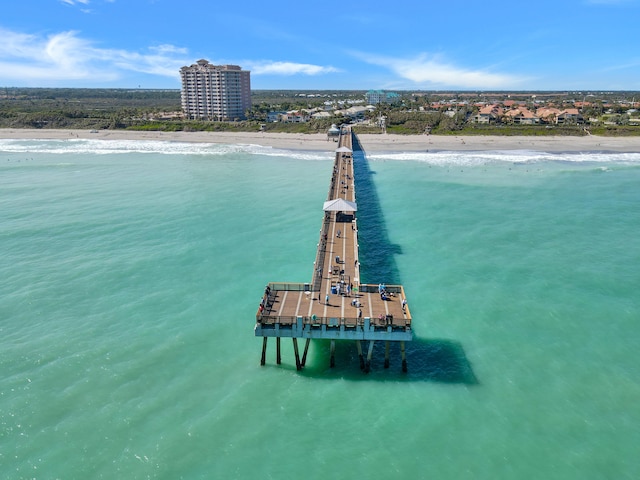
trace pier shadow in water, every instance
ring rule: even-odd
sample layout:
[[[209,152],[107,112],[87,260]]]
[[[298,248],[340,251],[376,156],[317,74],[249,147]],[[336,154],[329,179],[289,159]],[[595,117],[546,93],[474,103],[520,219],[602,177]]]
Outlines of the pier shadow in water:
[[[307,366],[301,373],[306,376],[317,378],[333,379],[337,375],[350,380],[399,381],[427,381],[457,384],[475,385],[479,383],[460,343],[454,340],[415,338],[410,342],[405,342],[408,367],[408,373],[401,373],[401,358],[399,342],[390,342],[390,369],[384,369],[385,342],[379,341],[374,346],[370,373],[364,376],[359,367],[359,361],[355,342],[336,342],[335,361],[336,367],[329,369],[330,341],[315,341]],[[358,207],[357,217],[359,236],[361,273],[363,282],[394,284],[401,284],[400,274],[394,256],[402,253],[401,247],[390,241],[381,206],[372,178],[375,172],[371,170],[365,153],[355,134],[353,140],[353,153],[355,182]],[[366,356],[367,342],[363,342],[364,355]]]
[[[370,168],[365,154],[355,134],[353,140],[353,161],[356,195],[358,210],[357,215],[359,250],[362,278],[363,282],[394,284],[400,284],[400,277],[394,256],[402,253],[401,246],[391,243],[384,219],[381,206],[372,177],[375,173]]]
[[[305,376],[330,380],[338,377],[355,381],[419,381],[471,385],[479,384],[478,380],[461,344],[453,340],[416,338],[405,344],[408,367],[408,373],[401,372],[401,356],[399,342],[390,342],[390,365],[388,369],[384,368],[385,342],[377,341],[374,347],[370,373],[365,375],[359,370],[359,360],[355,343],[350,341],[336,341],[335,360],[335,368],[329,368],[330,354],[330,342],[326,340],[313,340],[307,365],[300,373]],[[363,342],[364,355],[366,355],[367,342]]]

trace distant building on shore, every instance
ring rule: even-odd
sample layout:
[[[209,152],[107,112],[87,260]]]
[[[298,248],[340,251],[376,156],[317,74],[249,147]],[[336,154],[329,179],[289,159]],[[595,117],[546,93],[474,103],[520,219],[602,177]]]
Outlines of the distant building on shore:
[[[380,103],[395,103],[400,101],[400,95],[394,92],[389,92],[382,90],[369,90],[366,94],[366,100],[368,104],[372,105],[376,105]]]
[[[237,65],[211,65],[207,60],[201,59],[194,65],[181,67],[180,73],[182,82],[181,95],[182,108],[186,118],[201,120],[227,120],[244,119],[246,110],[251,107],[250,71],[243,70]]]

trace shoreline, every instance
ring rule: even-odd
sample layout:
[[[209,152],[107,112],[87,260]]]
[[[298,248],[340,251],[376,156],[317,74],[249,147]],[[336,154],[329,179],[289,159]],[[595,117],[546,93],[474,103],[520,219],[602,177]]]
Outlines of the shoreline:
[[[364,151],[369,153],[396,152],[442,151],[506,151],[529,150],[552,153],[606,152],[613,153],[640,153],[640,137],[607,137],[593,136],[579,137],[557,136],[540,137],[518,136],[449,136],[427,135],[359,134],[358,138]],[[28,140],[32,139],[55,140],[90,139],[113,141],[162,141],[192,143],[251,144],[290,150],[323,151],[333,150],[332,140],[328,140],[325,133],[311,134],[252,132],[150,132],[119,130],[101,130],[93,134],[91,130],[35,129],[0,129],[0,139]]]

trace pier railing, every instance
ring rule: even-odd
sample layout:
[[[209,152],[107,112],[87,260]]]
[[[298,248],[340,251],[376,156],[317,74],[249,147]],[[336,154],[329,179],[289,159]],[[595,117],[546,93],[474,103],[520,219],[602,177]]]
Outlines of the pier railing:
[[[301,317],[303,325],[336,327],[343,326],[348,328],[364,325],[364,320],[370,321],[372,326],[380,326],[409,327],[411,323],[408,306],[403,307],[408,318],[397,318],[387,315],[381,315],[377,318],[359,317],[356,309],[353,316],[335,316],[323,317],[314,315]],[[272,293],[265,293],[261,305],[256,314],[256,322],[263,325],[291,325],[297,322],[298,316],[287,316],[272,314],[268,311],[272,302]],[[268,286],[270,292],[280,291],[305,292],[310,296],[313,291],[310,283],[286,283],[270,282]],[[381,285],[367,284],[360,284],[352,293],[354,301],[358,301],[362,294],[369,293],[379,293]],[[405,299],[402,285],[384,285],[384,291],[393,296],[398,295]]]
[[[389,327],[405,330],[410,324],[409,320],[394,318],[389,316],[379,317],[366,317],[362,318],[348,317],[330,317],[304,316],[299,317],[293,316],[271,315],[263,315],[257,314],[256,321],[263,326],[278,325],[282,328],[289,327],[296,324],[300,318],[302,325],[312,328],[333,327],[342,327],[349,328],[364,327],[367,323],[372,327],[384,328]]]
[[[286,283],[270,282],[268,285],[272,291],[301,291],[310,292],[312,291],[310,283]]]

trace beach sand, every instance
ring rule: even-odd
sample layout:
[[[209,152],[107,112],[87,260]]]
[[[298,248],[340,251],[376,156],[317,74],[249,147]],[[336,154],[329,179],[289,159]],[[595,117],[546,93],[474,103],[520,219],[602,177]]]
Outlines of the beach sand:
[[[491,151],[528,150],[550,152],[586,152],[591,151],[614,152],[640,152],[640,137],[604,137],[594,136],[578,137],[556,136],[540,137],[518,136],[449,136],[427,135],[362,134],[358,136],[364,151],[371,152],[438,151]],[[331,140],[327,140],[326,134],[306,134],[250,132],[147,132],[116,130],[101,130],[94,133],[88,130],[31,129],[0,129],[0,139],[77,139],[169,141],[181,142],[235,144],[251,144],[286,149],[324,151],[332,149]]]

